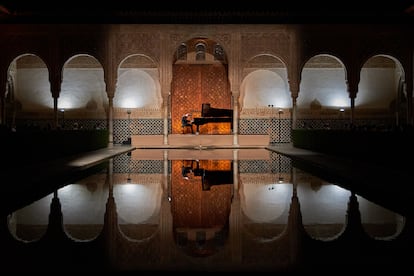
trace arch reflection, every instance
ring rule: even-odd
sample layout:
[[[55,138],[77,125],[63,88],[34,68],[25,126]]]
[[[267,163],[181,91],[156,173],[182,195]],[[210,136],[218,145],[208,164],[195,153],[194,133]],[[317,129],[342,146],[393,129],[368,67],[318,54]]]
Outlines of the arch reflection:
[[[13,262],[28,262],[39,268],[49,265],[59,251],[59,259],[83,268],[119,270],[200,270],[204,271],[208,269],[250,271],[253,266],[261,271],[284,271],[300,266],[323,262],[348,262],[348,259],[333,259],[353,251],[352,261],[363,262],[371,256],[387,258],[391,255],[398,256],[407,230],[404,217],[389,210],[381,209],[369,200],[342,187],[295,167],[289,158],[266,150],[231,149],[211,150],[174,150],[155,149],[135,151],[130,155],[119,155],[109,161],[109,165],[48,195],[36,203],[14,212],[8,219],[9,233],[13,233],[13,241],[2,237],[11,253],[6,257]],[[34,247],[27,247],[18,239],[19,227],[36,233],[38,226],[29,224],[41,213],[45,230],[41,238],[33,239]],[[367,235],[361,226],[371,230],[373,235]],[[398,245],[393,247],[383,239]]]

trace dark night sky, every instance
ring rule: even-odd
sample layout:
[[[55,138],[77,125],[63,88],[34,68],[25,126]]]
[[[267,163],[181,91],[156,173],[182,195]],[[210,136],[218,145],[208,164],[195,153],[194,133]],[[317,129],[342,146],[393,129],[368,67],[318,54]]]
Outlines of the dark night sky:
[[[256,0],[250,1],[194,1],[192,6],[191,1],[135,1],[131,0],[105,1],[98,2],[94,1],[32,1],[14,0],[0,1],[0,10],[1,20],[13,22],[61,22],[65,23],[88,22],[95,23],[144,23],[267,23],[346,22],[360,21],[365,22],[395,22],[403,20],[413,20],[414,12],[407,9],[413,5],[414,0],[394,0],[368,1],[364,0],[332,1],[321,0],[305,1]]]

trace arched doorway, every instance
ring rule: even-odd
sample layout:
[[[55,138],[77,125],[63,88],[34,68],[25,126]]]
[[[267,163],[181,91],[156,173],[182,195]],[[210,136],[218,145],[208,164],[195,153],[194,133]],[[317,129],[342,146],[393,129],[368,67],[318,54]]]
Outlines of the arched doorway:
[[[211,39],[203,37],[197,37],[182,43],[177,49],[175,53],[173,68],[172,91],[171,104],[172,134],[182,134],[181,121],[183,114],[190,113],[193,118],[201,116],[202,103],[209,103],[213,108],[226,109],[231,109],[231,93],[228,78],[227,58],[221,45],[215,41]],[[200,126],[200,134],[231,134],[231,124],[223,122],[221,123],[207,124]]]

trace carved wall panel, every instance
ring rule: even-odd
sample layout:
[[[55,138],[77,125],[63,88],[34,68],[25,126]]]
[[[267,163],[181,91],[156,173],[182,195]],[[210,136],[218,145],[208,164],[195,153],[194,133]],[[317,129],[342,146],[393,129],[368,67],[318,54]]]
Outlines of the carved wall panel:
[[[246,34],[242,34],[242,44],[241,59],[244,63],[251,58],[256,55],[263,54],[274,54],[278,56],[286,56],[289,51],[290,37],[287,33],[248,33]]]
[[[201,109],[202,103],[210,103],[213,108],[231,109],[231,94],[229,87],[226,68],[222,65],[197,65],[182,64],[173,66],[172,100],[171,101],[172,133],[182,133],[181,126],[181,118],[184,113],[192,113],[194,118],[201,116]],[[200,126],[200,133],[229,134],[230,130],[230,124],[226,123],[214,123]]]
[[[143,54],[147,55],[153,59],[158,63],[160,62],[159,59],[161,52],[160,43],[161,39],[159,34],[155,33],[119,33],[116,40],[117,46],[116,45],[118,59],[116,60],[121,60],[129,55],[136,54]]]

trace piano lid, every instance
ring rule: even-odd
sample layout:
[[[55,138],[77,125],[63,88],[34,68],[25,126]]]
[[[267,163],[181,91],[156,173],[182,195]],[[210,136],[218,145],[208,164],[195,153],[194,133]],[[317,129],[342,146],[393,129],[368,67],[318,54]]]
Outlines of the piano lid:
[[[232,117],[233,115],[233,110],[231,109],[227,109],[215,108],[211,107],[211,104],[209,103],[203,103],[202,105],[202,109],[201,116],[204,117]]]

